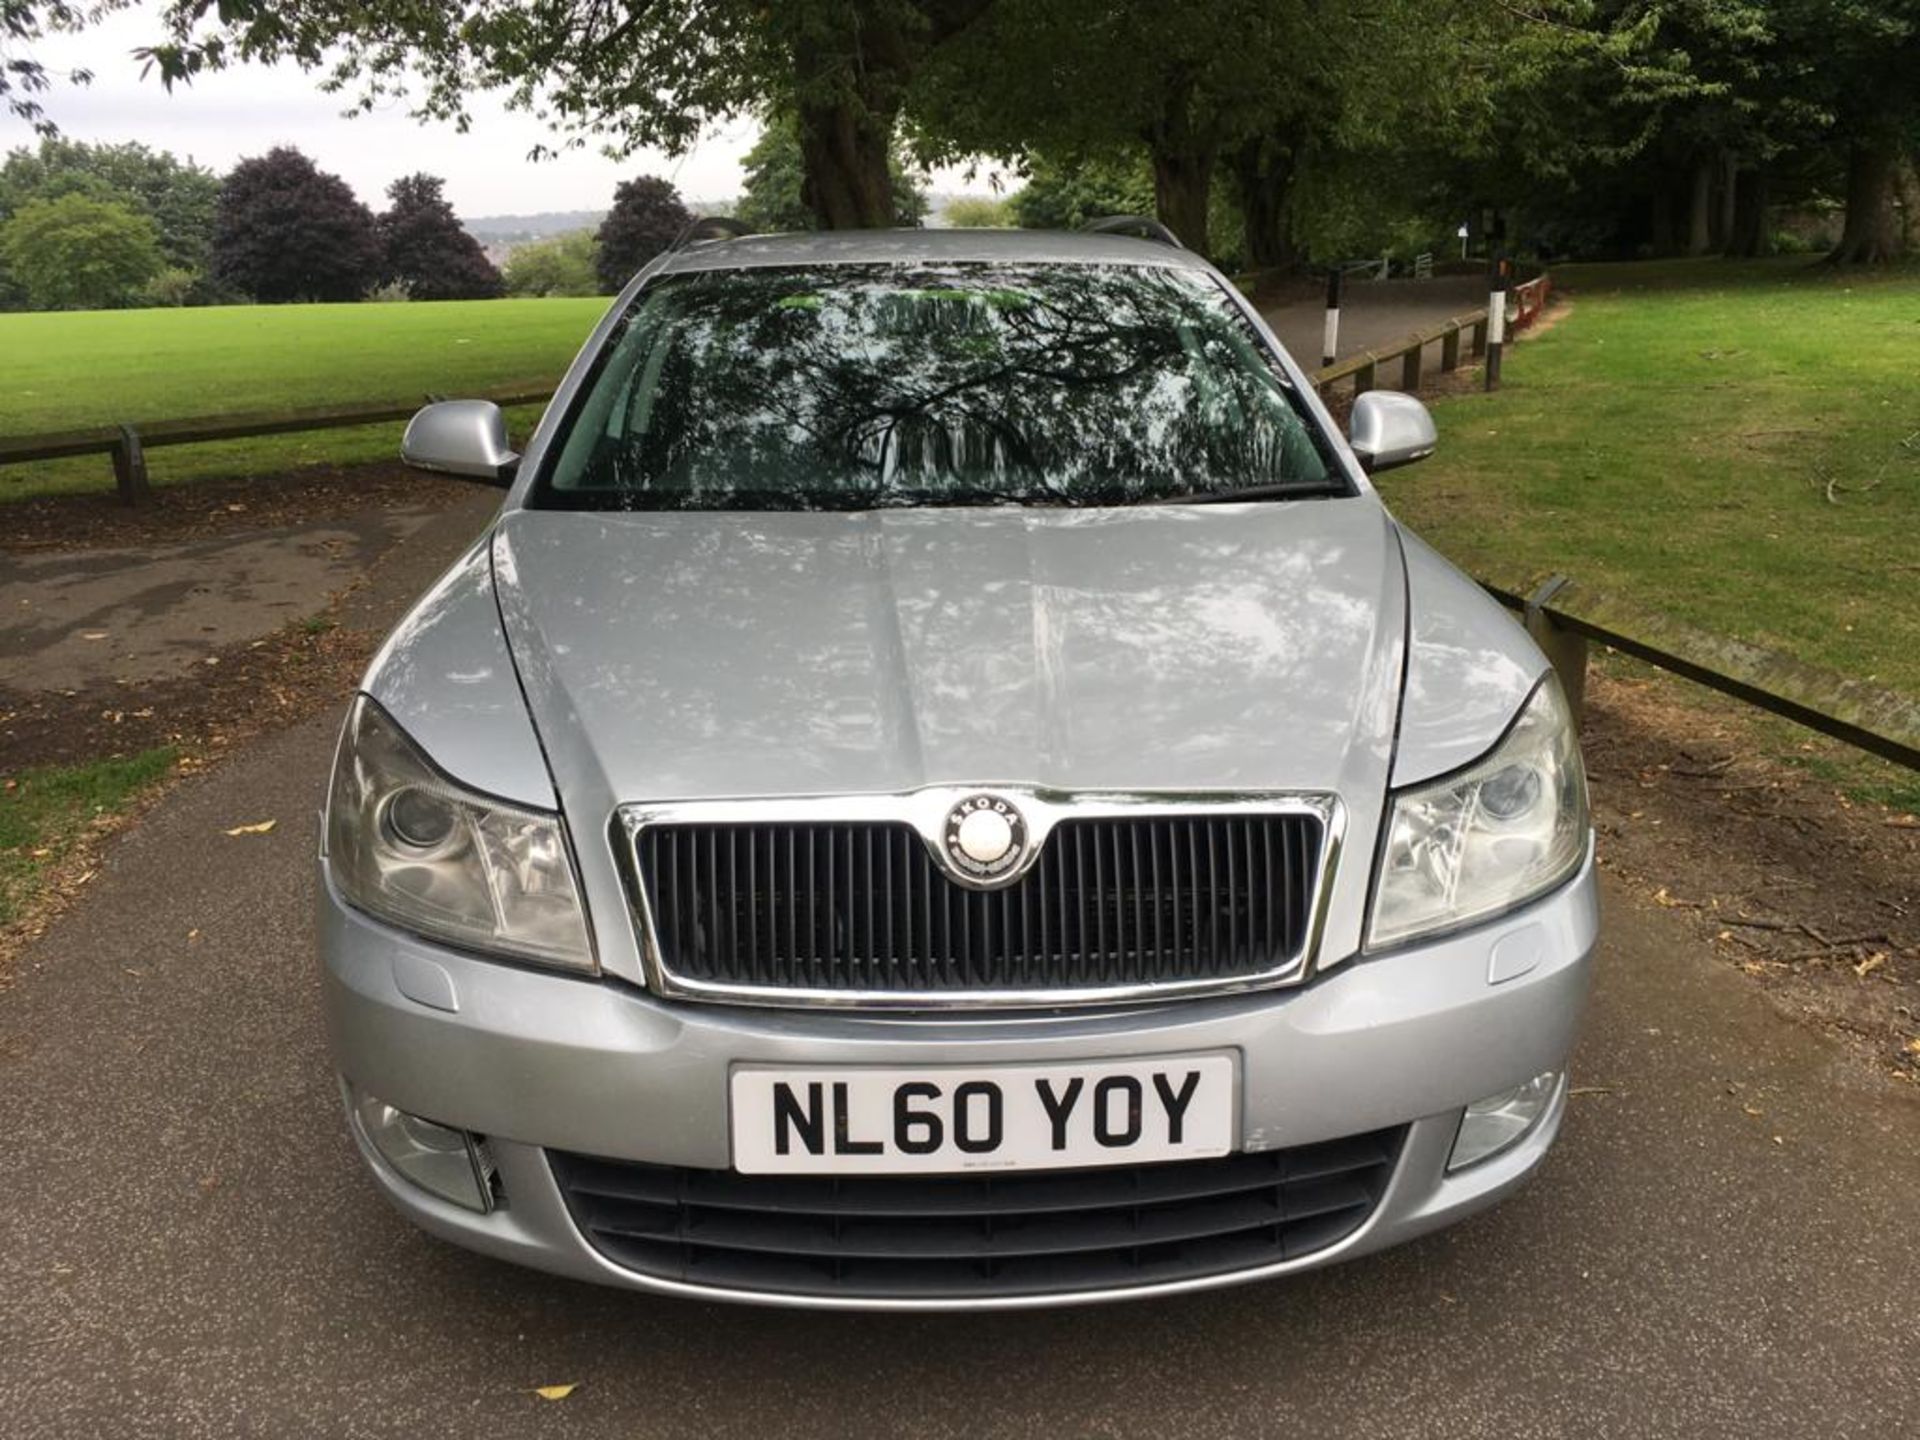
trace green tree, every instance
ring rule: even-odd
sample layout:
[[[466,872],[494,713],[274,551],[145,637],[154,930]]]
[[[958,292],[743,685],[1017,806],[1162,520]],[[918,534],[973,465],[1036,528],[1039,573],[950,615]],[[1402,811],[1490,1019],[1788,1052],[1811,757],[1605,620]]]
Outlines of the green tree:
[[[21,206],[0,229],[0,254],[35,309],[101,309],[129,304],[162,269],[162,257],[153,221],[129,206],[69,193],[54,199],[35,199]]]
[[[1828,260],[1836,264],[1879,263],[1896,257],[1905,239],[1894,217],[1894,194],[1902,168],[1920,154],[1920,0],[1782,0],[1780,24],[1789,50],[1811,62],[1812,100],[1832,114],[1831,148],[1844,173],[1845,220],[1842,233]]]
[[[1009,198],[1008,204],[1017,224],[1024,228],[1076,229],[1091,219],[1111,214],[1153,214],[1155,199],[1151,169],[1143,154],[1138,153],[1080,161],[1063,161],[1036,154],[1027,163],[1027,183]]]
[[[820,211],[808,198],[809,176],[798,122],[790,116],[776,114],[770,118],[760,139],[742,160],[747,182],[736,208],[736,217],[756,231],[775,232],[821,228]],[[890,161],[888,189],[890,208],[881,224],[911,228],[920,224],[928,209],[925,194],[911,175],[905,156],[895,146]]]
[[[1463,32],[1481,29],[1480,9],[1450,0],[1191,0],[1178,6],[1112,5],[1100,0],[999,0],[988,14],[924,65],[909,106],[922,158],[948,160],[973,151],[1029,165],[1039,156],[1061,165],[1139,153],[1150,167],[1156,215],[1188,244],[1209,251],[1214,177],[1231,156],[1246,185],[1238,204],[1252,228],[1283,230],[1286,193],[1297,154],[1311,145],[1350,144],[1405,123],[1418,109],[1455,111],[1467,107],[1478,70],[1453,62],[1467,50]]]
[[[58,77],[35,58],[30,47],[49,32],[76,28],[92,15],[88,5],[67,0],[0,0],[0,110],[27,124],[39,135],[50,137],[58,132],[39,101]],[[86,70],[76,70],[65,77],[72,83],[84,83],[92,77]]]
[[[71,193],[130,206],[153,220],[166,267],[188,273],[194,280],[185,290],[186,303],[207,303],[220,297],[208,277],[210,244],[220,184],[218,177],[203,167],[136,143],[96,145],[49,137],[34,148],[15,148],[0,164],[0,222],[31,199],[49,199]]]
[[[450,24],[448,7],[384,0],[172,0],[164,8],[166,34],[142,53],[168,85],[231,63],[293,60],[337,85],[356,86],[361,109],[405,95],[422,115],[463,120],[472,95],[489,90],[550,120],[567,145],[598,138],[622,156],[652,145],[678,154],[691,146],[710,122],[774,107],[795,117],[813,220],[824,229],[887,225],[895,216],[889,161],[906,94],[920,68],[989,9],[992,0],[660,0],[647,4],[606,4],[599,0],[466,0]]]
[[[503,271],[508,294],[519,297],[589,296],[602,293],[596,261],[597,242],[593,231],[580,230],[520,245],[508,255]]]
[[[959,196],[947,202],[940,217],[945,226],[956,228],[998,228],[1011,227],[1017,224],[1013,211],[1007,199],[977,196]]]

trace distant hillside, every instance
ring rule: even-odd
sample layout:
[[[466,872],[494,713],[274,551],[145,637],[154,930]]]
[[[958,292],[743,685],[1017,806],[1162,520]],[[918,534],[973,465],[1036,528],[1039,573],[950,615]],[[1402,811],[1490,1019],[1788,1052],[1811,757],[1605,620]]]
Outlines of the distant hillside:
[[[602,210],[579,210],[515,215],[499,215],[462,218],[462,226],[485,246],[507,246],[583,229],[597,228],[606,212]]]

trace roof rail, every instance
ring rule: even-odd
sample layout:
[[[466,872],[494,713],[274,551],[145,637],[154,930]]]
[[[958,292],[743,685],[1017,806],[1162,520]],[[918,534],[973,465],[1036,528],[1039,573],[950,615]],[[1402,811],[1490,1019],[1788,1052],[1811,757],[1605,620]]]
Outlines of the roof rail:
[[[1083,232],[1124,235],[1163,243],[1179,249],[1187,248],[1172,230],[1153,217],[1138,215],[1111,215],[1088,220],[1080,228]]]
[[[668,251],[678,251],[700,243],[742,238],[755,233],[751,227],[736,218],[721,216],[702,216],[694,219],[678,233],[668,247]]]

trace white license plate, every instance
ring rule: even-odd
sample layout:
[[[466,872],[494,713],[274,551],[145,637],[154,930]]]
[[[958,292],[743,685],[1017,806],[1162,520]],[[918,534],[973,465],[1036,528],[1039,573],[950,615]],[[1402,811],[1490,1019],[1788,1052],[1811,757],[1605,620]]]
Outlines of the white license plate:
[[[1125,1165],[1222,1156],[1234,1147],[1236,1064],[1233,1055],[1216,1053],[1080,1063],[916,1068],[735,1067],[731,1077],[732,1150],[735,1169],[746,1174],[805,1173],[844,1174],[923,1173]]]

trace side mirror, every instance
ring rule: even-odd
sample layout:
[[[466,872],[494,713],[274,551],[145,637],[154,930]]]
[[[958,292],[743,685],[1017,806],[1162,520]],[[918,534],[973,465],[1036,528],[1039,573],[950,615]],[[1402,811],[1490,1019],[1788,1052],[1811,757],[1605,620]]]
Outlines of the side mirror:
[[[414,415],[406,429],[401,448],[403,462],[409,466],[506,485],[520,457],[509,448],[504,415],[497,404],[482,400],[450,400],[429,404]]]
[[[1410,395],[1391,391],[1367,391],[1354,401],[1349,424],[1350,444],[1363,468],[1370,474],[1415,462],[1431,455],[1437,446],[1437,431],[1431,415],[1422,402]]]

